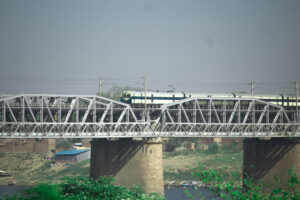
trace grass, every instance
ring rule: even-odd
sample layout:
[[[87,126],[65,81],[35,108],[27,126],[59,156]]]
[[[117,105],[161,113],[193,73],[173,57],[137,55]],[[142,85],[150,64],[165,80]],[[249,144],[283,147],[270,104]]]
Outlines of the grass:
[[[192,175],[191,171],[192,172],[191,170],[179,170],[175,171],[165,170],[163,176],[164,174],[164,180],[171,180],[182,181],[189,180],[193,180],[196,178]]]
[[[70,177],[71,176],[75,176],[73,175],[84,177],[88,177],[90,172],[90,167],[89,162],[90,164],[90,159],[88,159],[70,166],[67,167],[57,173],[57,175],[61,177],[62,176],[66,175]]]
[[[165,180],[170,181],[174,181],[193,180],[193,176],[191,175],[192,169],[196,167],[200,163],[204,164],[204,169],[213,169],[211,170],[217,169],[221,167],[226,167],[225,171],[228,173],[235,171],[242,173],[242,169],[243,155],[242,151],[237,152],[226,149],[220,149],[218,153],[210,153],[206,151],[202,150],[196,151],[190,151],[168,152],[163,153],[164,176]]]
[[[242,161],[243,157],[244,156],[240,153],[229,153],[231,154],[225,153],[218,153],[211,159],[206,162],[207,165],[211,165],[228,164],[233,165],[237,164]]]
[[[58,163],[55,165],[51,165],[55,162],[45,159],[45,155],[41,154],[19,153],[5,153],[0,156],[0,169],[8,172],[14,176],[12,177],[4,177],[0,178],[0,185],[7,185],[10,181],[10,179],[16,179],[19,186],[20,185],[31,185],[42,182],[50,183],[51,182],[59,182],[63,176],[77,177],[76,176],[89,177],[89,164],[90,160],[87,160],[67,166],[62,163]]]

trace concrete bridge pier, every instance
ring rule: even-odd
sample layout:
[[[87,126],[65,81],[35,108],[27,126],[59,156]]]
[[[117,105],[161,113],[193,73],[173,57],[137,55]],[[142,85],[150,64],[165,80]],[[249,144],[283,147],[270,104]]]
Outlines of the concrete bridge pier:
[[[243,168],[244,178],[246,174],[247,175],[253,178],[254,182],[259,180],[266,181],[270,181],[274,180],[275,175],[281,183],[287,183],[290,176],[288,172],[291,166],[294,168],[294,172],[300,177],[300,138],[275,138],[264,140],[256,138],[250,139],[248,138],[244,140],[244,151]]]
[[[96,179],[102,176],[115,176],[115,184],[124,186],[128,188],[135,184],[140,183],[147,193],[156,192],[164,194],[163,176],[162,155],[162,142],[158,139],[145,140],[123,139],[114,140],[100,139],[94,139],[91,143],[91,155],[90,176]]]

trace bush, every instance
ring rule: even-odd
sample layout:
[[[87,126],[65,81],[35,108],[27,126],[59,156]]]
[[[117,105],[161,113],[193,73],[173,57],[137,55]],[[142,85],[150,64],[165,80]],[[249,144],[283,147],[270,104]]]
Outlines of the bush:
[[[164,179],[175,180],[179,180],[183,181],[188,180],[193,180],[194,178],[190,170],[188,170],[184,171],[179,169],[180,170],[174,171],[164,171],[163,173]]]
[[[166,148],[165,151],[168,152],[173,152],[175,150],[176,146],[171,144],[166,144]]]
[[[219,145],[216,143],[210,143],[208,146],[207,152],[212,153],[218,153],[219,151]]]
[[[166,149],[165,151],[169,152],[173,152],[176,148],[181,146],[182,142],[182,139],[180,138],[169,138],[169,139],[166,144]]]
[[[234,141],[230,144],[226,145],[225,144],[222,148],[222,150],[230,152],[239,152],[243,150],[241,148],[238,144],[238,142]]]
[[[292,167],[289,171],[290,177],[287,184],[290,187],[286,190],[282,189],[282,184],[272,188],[271,193],[266,193],[266,185],[261,182],[254,183],[252,179],[248,177],[242,177],[242,175],[236,172],[229,174],[224,173],[224,169],[220,168],[217,170],[205,170],[203,164],[199,164],[199,166],[193,170],[193,174],[195,178],[197,178],[210,187],[210,191],[214,196],[218,196],[222,199],[258,199],[271,200],[276,199],[280,200],[287,199],[300,199],[300,195],[297,189],[300,185],[300,180],[294,172]],[[240,183],[244,183],[242,187]]]
[[[65,177],[61,184],[40,184],[31,189],[26,190],[24,195],[16,194],[12,197],[7,198],[7,200],[58,200],[62,199],[66,200],[89,199],[99,200],[101,199],[114,200],[129,199],[152,200],[162,200],[165,198],[163,196],[157,193],[146,194],[139,186],[134,186],[128,190],[122,186],[115,186],[113,183],[113,178],[100,177],[97,181],[91,178],[79,177],[75,178]]]
[[[52,165],[53,161],[47,161],[44,163],[43,164],[40,168],[41,171],[51,168],[51,163]]]
[[[60,189],[56,186],[58,185],[40,184],[35,187],[27,190],[27,194],[29,195],[31,200],[59,200],[64,198],[61,196]]]
[[[72,147],[73,143],[72,143],[68,140],[60,140],[56,142],[56,148],[59,149],[68,149]]]
[[[6,155],[6,153],[0,153],[0,158],[3,157],[7,156]]]

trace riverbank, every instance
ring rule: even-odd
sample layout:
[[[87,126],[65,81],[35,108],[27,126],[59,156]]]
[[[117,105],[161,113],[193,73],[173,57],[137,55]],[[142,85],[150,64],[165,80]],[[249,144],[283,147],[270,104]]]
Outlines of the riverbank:
[[[224,173],[228,173],[237,172],[242,174],[243,155],[242,151],[235,152],[223,150],[221,150],[216,153],[211,153],[201,150],[203,151],[188,151],[168,152],[164,152],[163,155],[164,175],[164,179],[166,184],[173,183],[175,180],[175,184],[180,184],[184,181],[195,181],[195,177],[192,174],[193,170],[200,164],[203,164],[205,170],[208,169],[215,170],[221,168],[223,168]]]
[[[78,163],[74,163],[70,165],[67,165],[63,163],[56,163],[52,160],[48,160],[47,156],[43,154],[17,153],[0,153],[0,169],[7,172],[13,176],[9,177],[0,177],[0,185],[7,185],[13,181],[11,180],[15,180],[17,185],[34,185],[40,183],[58,183],[63,176],[76,177],[80,176],[85,177],[89,177],[89,167],[90,169],[89,159]]]
[[[63,163],[54,163],[54,161],[48,159],[46,155],[41,154],[19,153],[2,153],[0,156],[0,169],[7,172],[13,176],[11,177],[0,177],[0,185],[6,185],[14,179],[18,185],[34,185],[43,182],[54,183],[59,182],[63,176],[75,177],[80,176],[87,177],[89,176],[90,164],[88,159],[84,161],[70,165],[66,165]],[[214,170],[221,167],[225,167],[225,172],[228,173],[235,171],[242,173],[242,152],[233,152],[222,150],[216,153],[210,153],[203,151],[187,151],[163,152],[163,164],[165,185],[171,187],[186,184],[197,181],[192,174],[193,169],[200,163],[204,164],[204,168]],[[200,182],[196,184],[202,186]]]

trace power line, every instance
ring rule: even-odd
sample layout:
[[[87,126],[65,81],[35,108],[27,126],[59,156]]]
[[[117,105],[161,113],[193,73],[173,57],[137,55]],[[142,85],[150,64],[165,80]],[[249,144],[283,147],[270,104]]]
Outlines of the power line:
[[[182,91],[185,87],[189,89],[184,89],[184,91],[191,90],[211,90],[225,92],[223,91],[244,90],[249,91],[249,83],[228,83],[204,82],[200,81],[200,82],[188,80],[169,80],[153,79],[149,78],[148,81],[149,88],[153,88],[160,89],[165,88],[166,90],[170,89],[169,85],[172,85],[173,88],[181,88]],[[1,82],[5,81],[24,82],[26,81],[26,84],[33,84],[53,85],[72,84],[89,85],[93,85],[97,86],[99,82],[99,78],[81,78],[53,79],[47,78],[45,79],[41,78],[19,77],[0,76],[0,80]],[[285,81],[281,82],[253,82],[253,91],[264,91],[269,92],[270,90],[274,90],[274,92],[288,93],[289,92],[294,91],[294,81]],[[138,87],[142,88],[143,84],[143,76],[138,76],[136,77],[127,77],[121,78],[105,77],[101,77],[101,86],[106,89],[111,86],[122,85]]]

